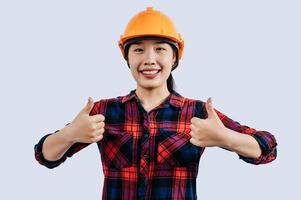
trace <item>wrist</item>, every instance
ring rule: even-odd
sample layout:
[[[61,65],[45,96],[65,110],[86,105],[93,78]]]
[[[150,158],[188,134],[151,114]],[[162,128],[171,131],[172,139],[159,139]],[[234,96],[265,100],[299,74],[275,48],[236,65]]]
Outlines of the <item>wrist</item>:
[[[223,138],[220,146],[227,149],[231,150],[233,149],[235,144],[234,145],[233,133],[231,133],[230,129],[229,129],[226,127],[225,127],[221,129],[221,133],[222,137]]]
[[[74,144],[76,142],[74,137],[73,135],[74,131],[72,126],[71,123],[65,126],[65,127],[61,129],[60,134],[61,132],[61,135],[66,143],[70,144]]]

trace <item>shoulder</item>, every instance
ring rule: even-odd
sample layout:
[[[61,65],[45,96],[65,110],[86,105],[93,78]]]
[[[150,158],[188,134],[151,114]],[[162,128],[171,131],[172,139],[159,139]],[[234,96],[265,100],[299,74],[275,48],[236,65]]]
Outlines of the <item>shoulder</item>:
[[[182,97],[184,101],[184,106],[188,106],[201,107],[205,106],[205,102],[199,99],[196,99],[182,96]]]
[[[193,106],[194,109],[196,113],[201,112],[203,112],[203,110],[205,106],[205,102],[201,100],[197,99],[187,98],[185,98],[185,105],[189,106]]]
[[[185,103],[190,104],[192,104],[203,105],[205,102],[201,100],[197,99],[189,98],[185,97]]]
[[[122,104],[122,99],[127,96],[116,96],[118,97],[108,98],[104,98],[97,100],[99,101],[94,102],[94,105],[91,112],[91,115],[100,114],[104,114],[108,108],[117,107]]]
[[[185,97],[183,97],[184,101],[184,103],[182,107],[182,110],[187,111],[189,110],[192,111],[193,115],[196,117],[202,118],[206,118],[207,115],[205,107],[205,102],[203,100],[191,98]]]

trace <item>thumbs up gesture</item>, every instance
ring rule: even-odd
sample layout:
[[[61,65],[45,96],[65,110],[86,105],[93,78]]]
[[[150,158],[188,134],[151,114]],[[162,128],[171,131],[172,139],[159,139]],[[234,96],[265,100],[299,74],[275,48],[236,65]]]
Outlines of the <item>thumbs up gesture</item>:
[[[206,108],[208,115],[207,119],[202,119],[195,117],[194,116],[191,120],[191,133],[190,131],[191,137],[190,142],[195,145],[200,147],[221,146],[223,145],[223,143],[226,139],[226,134],[224,134],[225,127],[215,111],[212,105],[212,101],[211,97],[207,100],[206,104]]]
[[[78,114],[68,126],[70,127],[69,132],[68,130],[68,135],[71,141],[75,142],[90,143],[96,142],[100,141],[103,137],[104,130],[105,124],[104,122],[105,118],[103,115],[99,114],[92,116],[89,115],[94,105],[93,99],[89,96],[87,104],[85,106]]]

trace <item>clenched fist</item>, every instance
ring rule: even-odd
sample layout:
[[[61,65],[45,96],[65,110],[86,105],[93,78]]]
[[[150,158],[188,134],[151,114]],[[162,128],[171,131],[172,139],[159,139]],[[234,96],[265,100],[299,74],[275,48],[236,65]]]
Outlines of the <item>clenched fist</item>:
[[[223,144],[226,140],[226,134],[224,134],[225,127],[215,111],[212,105],[212,101],[210,96],[207,101],[206,104],[206,108],[208,115],[207,119],[202,119],[195,117],[194,116],[191,120],[191,133],[190,131],[191,137],[190,142],[195,145],[201,147],[222,146],[223,146]]]
[[[91,143],[100,141],[103,137],[104,130],[105,124],[105,118],[103,115],[99,114],[92,116],[89,115],[94,105],[93,99],[90,96],[87,103],[84,108],[83,108],[69,125],[68,137],[74,142]]]

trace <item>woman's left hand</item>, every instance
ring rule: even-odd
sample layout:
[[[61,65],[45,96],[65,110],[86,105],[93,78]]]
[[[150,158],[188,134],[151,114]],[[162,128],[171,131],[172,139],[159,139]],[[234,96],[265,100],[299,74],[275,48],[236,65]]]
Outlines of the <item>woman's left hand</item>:
[[[202,147],[223,146],[225,143],[227,139],[227,135],[225,130],[226,128],[215,111],[212,105],[212,101],[210,96],[207,101],[206,104],[206,108],[208,115],[207,119],[202,119],[195,117],[194,116],[191,120],[191,131],[190,133],[192,138],[190,140],[191,143],[197,146]]]

